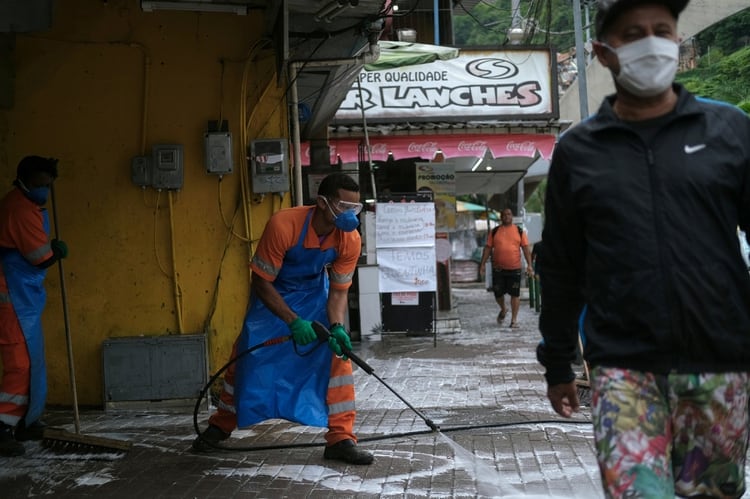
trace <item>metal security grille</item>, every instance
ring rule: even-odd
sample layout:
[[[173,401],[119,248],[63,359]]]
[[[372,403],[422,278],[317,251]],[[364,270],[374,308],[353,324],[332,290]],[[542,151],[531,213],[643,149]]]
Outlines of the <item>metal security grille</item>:
[[[104,401],[109,408],[118,402],[162,402],[168,400],[195,399],[207,381],[206,338],[202,335],[172,335],[153,337],[124,337],[105,340],[102,347],[104,382]]]

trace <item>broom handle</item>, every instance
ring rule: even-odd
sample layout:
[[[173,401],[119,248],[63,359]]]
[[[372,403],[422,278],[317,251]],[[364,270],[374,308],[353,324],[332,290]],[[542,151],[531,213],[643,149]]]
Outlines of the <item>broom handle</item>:
[[[79,414],[73,352],[68,311],[67,299],[63,265],[63,259],[58,260],[60,287],[62,302],[65,332],[70,380],[72,391],[75,431],[76,435],[80,433],[80,419]],[[59,239],[59,231],[54,190],[54,182],[50,185],[51,201],[53,218],[55,229],[55,238]]]
[[[587,363],[584,357],[584,349],[581,337],[579,331],[578,336],[578,346],[581,354],[581,358],[583,366],[584,374],[586,381],[590,383],[589,371]]]

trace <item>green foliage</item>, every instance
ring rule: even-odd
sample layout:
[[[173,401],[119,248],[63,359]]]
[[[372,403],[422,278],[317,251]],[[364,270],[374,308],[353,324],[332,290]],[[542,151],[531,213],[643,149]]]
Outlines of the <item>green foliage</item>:
[[[454,11],[454,40],[456,46],[496,46],[508,44],[507,31],[511,25],[512,19],[511,4],[510,0],[487,0],[479,3],[468,13],[458,8]],[[519,10],[524,26],[528,26],[529,35],[524,44],[551,46],[558,50],[566,50],[575,45],[574,38],[573,19],[570,0],[551,0],[547,1],[531,0],[521,0]],[[593,19],[594,10],[590,14]]]
[[[715,47],[711,47],[708,51],[703,52],[698,62],[698,68],[707,68],[722,59],[726,55],[719,48]]]
[[[524,206],[527,212],[533,212],[544,213],[544,203],[546,192],[547,180],[545,177],[539,184],[534,191],[526,200]]]
[[[750,54],[750,46],[739,50],[713,62],[699,65],[697,69],[677,74],[677,81],[684,84],[686,88],[696,95],[723,101],[734,104],[750,100]]]
[[[747,27],[750,26],[750,8],[747,8],[724,20],[704,30],[695,37],[701,53],[705,53],[713,49],[717,49],[722,52],[728,54],[750,44],[750,32]]]
[[[453,26],[454,34],[454,42],[456,46],[497,46],[505,43],[507,29],[510,25],[511,19],[510,11],[499,9],[485,3],[479,3],[471,10],[469,14],[461,15],[461,10],[457,8]]]

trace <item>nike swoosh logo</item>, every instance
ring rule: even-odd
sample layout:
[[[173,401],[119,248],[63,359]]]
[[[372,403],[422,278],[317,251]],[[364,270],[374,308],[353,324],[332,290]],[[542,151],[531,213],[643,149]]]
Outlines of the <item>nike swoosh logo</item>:
[[[706,146],[705,144],[691,145],[687,145],[687,144],[684,146],[684,150],[686,154],[692,154],[701,150],[705,148]]]

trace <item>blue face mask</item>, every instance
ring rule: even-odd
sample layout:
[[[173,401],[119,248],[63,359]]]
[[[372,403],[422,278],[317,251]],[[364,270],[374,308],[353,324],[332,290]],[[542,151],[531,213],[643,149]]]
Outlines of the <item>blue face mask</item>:
[[[334,217],[334,225],[339,229],[345,232],[352,232],[357,228],[359,224],[359,220],[357,216],[353,211],[349,210],[339,214],[340,215]]]
[[[34,202],[40,205],[42,205],[46,203],[49,195],[50,189],[49,187],[35,187],[37,188],[28,189],[27,193],[27,197]]]
[[[335,227],[345,232],[352,232],[358,227],[359,221],[357,214],[359,210],[349,209],[342,211],[337,215],[333,210],[326,196],[319,196],[322,197],[334,219],[334,223]],[[361,209],[361,206],[356,203],[351,204],[356,205]]]

